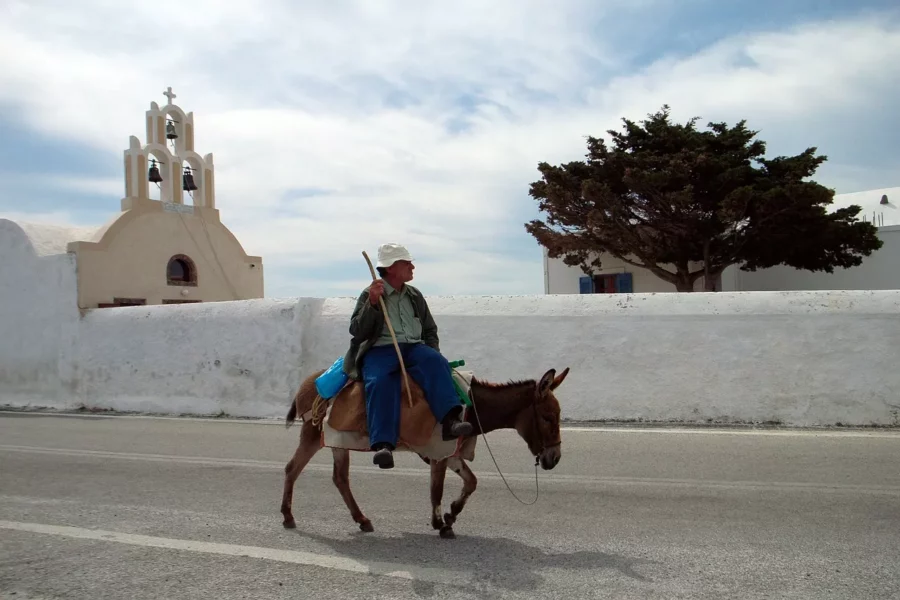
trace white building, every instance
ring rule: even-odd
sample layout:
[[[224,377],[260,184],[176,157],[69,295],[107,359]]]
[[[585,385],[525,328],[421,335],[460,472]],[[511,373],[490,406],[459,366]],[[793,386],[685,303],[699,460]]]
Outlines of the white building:
[[[737,264],[728,267],[717,280],[715,289],[719,291],[750,291],[900,289],[900,186],[899,187],[835,195],[831,210],[853,205],[862,206],[859,218],[875,224],[878,228],[878,236],[884,243],[881,249],[864,258],[861,265],[847,269],[835,269],[833,273],[813,272],[780,266],[754,272],[742,272]],[[589,277],[578,267],[571,267],[563,263],[562,259],[550,259],[543,249],[544,289],[547,294],[676,292],[675,286],[658,277],[646,269],[635,267],[611,256],[602,257],[603,268]],[[701,276],[695,283],[695,291],[705,290],[704,280]],[[692,270],[700,268],[700,264],[691,265]]]

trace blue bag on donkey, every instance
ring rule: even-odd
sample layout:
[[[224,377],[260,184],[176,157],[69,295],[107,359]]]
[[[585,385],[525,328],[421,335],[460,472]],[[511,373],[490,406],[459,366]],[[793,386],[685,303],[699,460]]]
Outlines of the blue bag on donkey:
[[[343,364],[344,358],[340,357],[323,373],[315,380],[315,385],[318,393],[323,399],[328,400],[335,396],[344,386],[347,382],[349,378],[343,371]]]

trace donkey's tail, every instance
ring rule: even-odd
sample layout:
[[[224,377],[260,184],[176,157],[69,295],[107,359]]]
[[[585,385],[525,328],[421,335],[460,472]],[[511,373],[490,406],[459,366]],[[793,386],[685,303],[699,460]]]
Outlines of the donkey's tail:
[[[285,423],[287,429],[292,425],[296,418],[297,414],[296,397],[292,397],[291,404],[290,408],[286,416],[286,420]]]

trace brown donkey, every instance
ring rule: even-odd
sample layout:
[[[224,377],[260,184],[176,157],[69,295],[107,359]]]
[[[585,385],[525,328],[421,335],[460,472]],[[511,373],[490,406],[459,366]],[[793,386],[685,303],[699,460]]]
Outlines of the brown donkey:
[[[560,406],[553,392],[563,381],[569,372],[567,367],[558,377],[554,369],[548,370],[539,381],[528,380],[497,384],[472,379],[471,390],[475,411],[469,410],[467,420],[473,424],[473,436],[501,429],[514,429],[526,443],[530,452],[545,470],[553,469],[561,459]],[[301,430],[299,444],[292,458],[285,467],[285,479],[281,510],[284,528],[296,528],[296,523],[291,509],[294,485],[301,472],[321,447],[322,421],[325,409],[324,402],[315,403],[317,396],[314,381],[323,371],[317,371],[304,380],[296,394],[286,418],[286,425],[290,426],[297,417],[316,411],[316,418],[304,421]],[[477,478],[461,457],[456,456],[441,460],[422,459],[431,465],[431,498],[432,508],[431,523],[443,538],[455,538],[452,526],[477,486]],[[350,512],[353,519],[365,533],[374,531],[371,521],[364,515],[354,499],[349,482],[350,450],[333,447],[333,480]],[[448,466],[464,481],[460,496],[450,504],[450,512],[442,514],[441,506],[445,476]],[[423,393],[414,381],[410,381],[414,395]]]

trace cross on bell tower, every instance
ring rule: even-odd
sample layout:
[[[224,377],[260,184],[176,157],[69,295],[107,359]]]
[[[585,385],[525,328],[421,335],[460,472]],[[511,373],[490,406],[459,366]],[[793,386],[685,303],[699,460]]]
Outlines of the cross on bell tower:
[[[167,97],[168,101],[167,104],[172,106],[173,102],[173,98],[178,97],[172,91],[172,89],[170,85],[165,92],[162,94]]]

